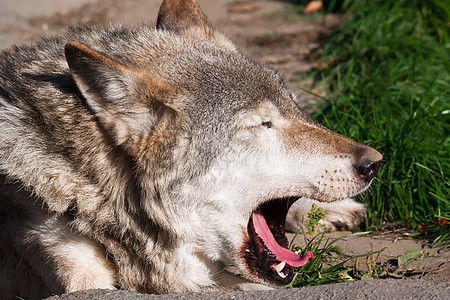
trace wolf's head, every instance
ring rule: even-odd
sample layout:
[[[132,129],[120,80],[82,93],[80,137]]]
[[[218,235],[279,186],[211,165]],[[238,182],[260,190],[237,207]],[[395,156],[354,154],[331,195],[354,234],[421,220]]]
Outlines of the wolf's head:
[[[100,53],[83,44],[72,42],[66,45],[66,57],[76,83],[101,127],[117,147],[122,148],[135,164],[133,172],[140,192],[140,207],[150,222],[155,223],[162,229],[173,234],[172,239],[191,246],[190,255],[197,256],[199,262],[207,264],[215,262],[236,266],[243,275],[252,281],[274,285],[287,285],[293,278],[291,266],[302,266],[311,257],[310,252],[303,257],[288,250],[284,227],[286,214],[291,204],[301,197],[330,202],[354,196],[367,189],[378,170],[382,156],[374,149],[357,143],[330,131],[311,120],[298,108],[295,96],[288,89],[281,76],[271,68],[260,65],[238,51],[234,44],[213,28],[195,1],[165,0],[159,13],[156,32],[137,31],[129,46],[119,51],[122,55]]]

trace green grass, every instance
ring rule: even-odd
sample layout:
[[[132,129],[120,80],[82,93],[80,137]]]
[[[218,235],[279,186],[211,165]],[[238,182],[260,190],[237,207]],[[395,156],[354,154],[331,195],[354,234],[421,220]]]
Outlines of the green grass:
[[[368,218],[365,225],[366,230],[379,225],[386,221],[399,221],[423,231],[433,238],[436,246],[448,246],[450,242],[449,202],[450,188],[450,36],[449,32],[450,16],[450,1],[426,0],[360,0],[356,1],[344,1],[343,10],[351,12],[347,20],[323,47],[323,60],[337,63],[328,69],[317,73],[321,83],[329,90],[329,100],[319,104],[320,108],[312,117],[331,129],[362,143],[372,146],[384,154],[384,163],[370,191],[360,197],[368,204]],[[343,254],[335,244],[339,239],[325,240],[323,233],[308,239],[307,234],[315,234],[319,219],[324,216],[314,206],[310,213],[312,222],[306,225],[308,232],[301,228],[307,245],[297,250],[302,252],[311,251],[315,257],[304,266],[293,270],[296,275],[291,287],[297,287],[375,278],[398,278],[382,265],[375,264],[375,256],[383,250],[350,257]],[[347,261],[366,256],[369,272],[363,274],[351,269]]]
[[[449,31],[450,1],[426,0],[360,0],[344,2],[343,9],[351,12],[350,16],[326,42],[323,49],[323,60],[338,62],[334,66],[318,74],[331,94],[330,99],[320,105],[320,110],[312,117],[329,128],[362,143],[372,146],[384,155],[384,164],[370,191],[362,196],[369,208],[366,229],[386,221],[400,221],[414,227],[444,218],[444,225],[440,227],[441,236],[449,233],[450,187],[450,46]]]

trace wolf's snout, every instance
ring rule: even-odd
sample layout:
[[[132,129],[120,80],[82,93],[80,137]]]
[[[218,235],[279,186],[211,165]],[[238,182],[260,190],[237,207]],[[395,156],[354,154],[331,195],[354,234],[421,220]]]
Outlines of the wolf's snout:
[[[358,173],[368,183],[374,178],[378,171],[382,160],[382,156],[379,152],[372,148],[367,146],[363,146],[356,150],[357,155],[357,159],[354,163],[354,167]]]
[[[376,175],[381,164],[381,160],[375,162],[370,160],[365,160],[360,163],[360,164],[355,166],[356,169],[359,174],[364,177],[364,178],[366,182],[370,182],[375,176]]]

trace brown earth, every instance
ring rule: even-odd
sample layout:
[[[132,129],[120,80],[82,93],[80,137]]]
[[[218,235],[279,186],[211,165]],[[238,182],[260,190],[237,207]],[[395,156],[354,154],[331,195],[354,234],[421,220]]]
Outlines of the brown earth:
[[[264,0],[243,1],[221,0],[198,0],[202,7],[215,25],[233,39],[239,47],[256,59],[271,65],[283,74],[291,87],[299,95],[300,105],[304,107],[320,99],[303,91],[303,89],[312,89],[314,93],[324,96],[324,92],[319,88],[313,88],[313,79],[302,80],[315,69],[323,67],[325,63],[318,60],[322,39],[329,34],[339,23],[341,18],[335,15],[319,16],[302,16],[294,13],[295,7],[288,2]],[[371,267],[383,265],[390,277],[404,278],[406,277],[449,282],[450,274],[449,251],[441,248],[432,248],[430,241],[411,238],[411,232],[403,227],[387,226],[384,230],[364,236],[349,237],[335,243],[345,250],[338,260],[347,255],[356,255],[384,249],[379,255],[368,260],[362,258],[350,261],[349,266],[360,272],[367,273]],[[58,32],[69,26],[88,24],[104,25],[120,23],[130,26],[155,22],[160,0],[104,0],[99,2],[89,1],[80,7],[66,9],[49,16],[33,16],[26,19],[26,23],[16,26],[0,22],[0,34],[7,34],[15,41],[26,42],[43,35]],[[350,232],[326,234],[329,239],[344,235]],[[295,244],[300,245],[304,244],[304,237],[297,237]]]

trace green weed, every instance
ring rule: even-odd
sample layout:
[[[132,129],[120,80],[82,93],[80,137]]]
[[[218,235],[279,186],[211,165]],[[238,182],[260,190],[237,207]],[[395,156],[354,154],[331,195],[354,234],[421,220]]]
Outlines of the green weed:
[[[353,270],[345,265],[348,261],[362,257],[366,257],[377,254],[378,252],[365,253],[363,254],[350,257],[343,253],[341,248],[334,245],[338,240],[357,235],[364,235],[370,232],[361,232],[348,235],[338,238],[332,240],[328,239],[324,240],[324,232],[313,237],[307,244],[307,245],[301,248],[292,247],[293,250],[296,250],[303,254],[307,251],[311,251],[314,257],[305,265],[301,267],[293,269],[295,275],[291,287],[298,287],[311,286],[349,281],[353,281],[356,279],[349,272]],[[338,257],[342,258],[340,262],[336,263],[330,262]]]
[[[347,267],[346,264],[348,261],[357,259],[362,257],[366,257],[375,264],[373,256],[383,251],[374,251],[354,256],[349,254],[343,249],[334,244],[338,241],[353,236],[369,234],[365,232],[356,233],[337,238],[332,240],[328,239],[324,239],[324,232],[316,235],[316,231],[320,228],[319,221],[324,217],[324,212],[322,208],[314,204],[309,212],[310,222],[305,226],[309,229],[306,233],[302,225],[293,238],[289,246],[292,251],[297,251],[303,255],[308,251],[313,252],[313,258],[305,265],[301,267],[293,269],[295,275],[291,287],[296,287],[311,286],[341,282],[348,281],[353,281],[360,278],[354,276],[351,268]],[[302,233],[306,243],[306,245],[300,248],[295,246],[294,241],[300,232]],[[370,277],[374,273],[370,270]]]
[[[322,207],[318,207],[315,203],[312,204],[312,208],[308,213],[309,221],[306,225],[307,230],[306,234],[312,235],[316,233],[316,232],[321,226],[319,222],[324,216],[324,211]]]

